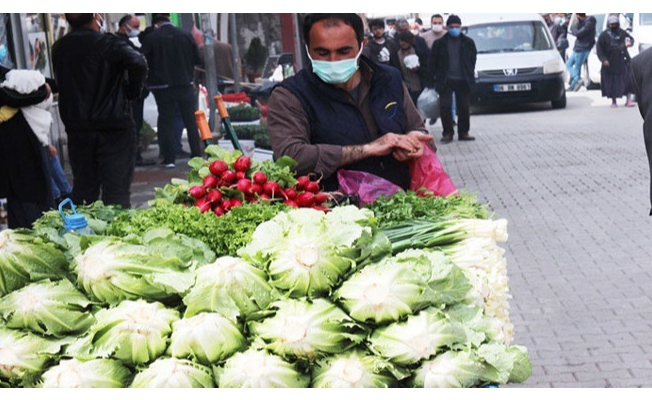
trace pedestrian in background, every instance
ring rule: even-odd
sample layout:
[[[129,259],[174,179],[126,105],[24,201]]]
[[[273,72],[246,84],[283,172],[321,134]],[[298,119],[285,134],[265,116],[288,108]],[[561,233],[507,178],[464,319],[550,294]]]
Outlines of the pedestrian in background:
[[[446,33],[444,26],[444,19],[442,15],[438,14],[433,14],[431,17],[431,26],[430,30],[428,30],[420,34],[420,35],[426,42],[428,49],[432,49],[432,46],[435,41],[443,37]]]
[[[27,109],[51,102],[51,90],[41,72],[28,70],[13,70],[0,66],[0,198],[7,198],[8,228],[32,228],[32,224],[54,205],[49,157],[43,140],[47,141],[48,129],[52,118],[31,122]],[[25,82],[22,75],[27,75],[27,82]],[[30,74],[38,77],[33,80]]]
[[[191,34],[172,25],[169,13],[153,14],[152,19],[155,29],[143,37],[142,46],[142,51],[147,59],[150,70],[147,82],[148,88],[154,96],[157,105],[158,113],[157,132],[161,151],[163,158],[162,164],[167,168],[174,168],[176,157],[174,124],[175,108],[178,108],[185,126],[192,157],[200,157],[202,153],[198,129],[194,115],[198,98],[193,83],[195,67],[201,65],[201,59],[198,46]]]
[[[398,47],[395,41],[388,36],[385,30],[385,22],[381,19],[372,19],[367,22],[372,36],[363,49],[363,54],[373,61],[385,65],[391,65],[398,68],[398,63],[396,59],[397,47]]]
[[[114,35],[104,33],[104,17],[100,13],[64,14],[72,30],[54,43],[52,50],[54,75],[59,89],[59,111],[67,133],[70,163],[73,175],[73,188],[72,201],[77,204],[88,204],[101,199],[107,205],[115,204],[130,208],[130,190],[134,172],[136,139],[135,124],[132,115],[131,101],[141,96],[148,69],[146,60],[140,53],[122,39]]]
[[[568,23],[562,16],[557,16],[554,20],[554,25],[550,29],[555,45],[561,56],[563,61],[566,62],[567,58],[566,55],[566,51],[569,46],[567,35],[568,31]]]
[[[427,61],[429,56],[430,50],[426,42],[422,36],[415,36],[413,45],[416,51],[417,56],[423,61],[422,65],[427,65]],[[396,23],[396,34],[394,37],[396,44],[396,51],[398,51],[398,47],[399,43],[398,34],[401,32],[411,32],[411,26],[409,22],[405,19],[399,19]]]
[[[652,204],[652,48],[649,48],[633,57],[630,66],[632,76],[632,80],[640,114],[644,120],[643,128],[644,138],[649,167],[650,179],[650,201]],[[649,215],[652,215],[652,208]]]
[[[630,66],[631,58],[627,49],[634,44],[634,38],[626,31],[620,28],[619,17],[613,14],[608,17],[607,28],[599,35],[596,47],[596,52],[598,57],[602,64],[601,69],[601,79],[600,84],[602,96],[612,99],[611,108],[617,108],[617,99],[624,96],[626,100],[625,106],[629,107],[634,106],[631,96],[633,92],[630,75]]]
[[[477,53],[475,42],[461,32],[461,18],[456,15],[450,15],[447,20],[447,34],[442,38],[434,42],[428,63],[429,73],[428,87],[434,87],[440,97],[441,120],[443,128],[441,143],[450,143],[454,136],[453,105],[453,94],[455,95],[458,115],[457,127],[459,141],[474,141],[474,137],[469,135],[470,127],[470,105],[471,95],[475,87],[475,79],[474,75]]]
[[[135,166],[143,166],[154,165],[156,161],[143,159],[140,149],[140,136],[144,121],[144,102],[150,92],[144,86],[142,93],[135,99],[131,101],[132,109],[132,113],[135,124],[136,138],[136,153]],[[137,39],[141,33],[140,28],[140,19],[136,16],[132,14],[126,14],[119,21],[116,35],[121,38],[136,50],[140,52],[140,48],[131,39]]]
[[[572,53],[567,61],[566,66],[570,73],[569,89],[575,91],[579,91],[584,83],[581,79],[581,70],[589,55],[591,50],[595,44],[596,30],[596,19],[592,16],[588,16],[584,13],[575,13],[576,21],[570,28],[570,33],[576,37]]]
[[[415,104],[424,87],[422,76],[427,72],[427,65],[421,64],[416,52],[414,45],[415,35],[409,31],[401,31],[397,36],[399,44],[399,48],[397,52],[397,57],[399,61],[400,69],[405,84],[412,100]]]

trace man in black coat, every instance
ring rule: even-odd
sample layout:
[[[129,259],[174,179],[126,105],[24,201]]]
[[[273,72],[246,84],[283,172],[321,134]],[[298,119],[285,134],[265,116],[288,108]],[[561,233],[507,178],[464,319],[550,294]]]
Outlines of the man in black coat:
[[[145,58],[122,39],[110,34],[103,33],[103,16],[98,13],[66,14],[66,19],[73,30],[53,44],[52,55],[54,73],[59,89],[59,111],[67,132],[70,162],[74,181],[72,199],[76,204],[91,203],[100,199],[106,204],[120,205],[125,208],[130,208],[130,190],[134,171],[136,138],[130,103],[141,94],[148,70]]]
[[[477,56],[477,50],[473,40],[461,32],[461,19],[455,15],[450,15],[447,20],[447,34],[440,39],[435,41],[431,50],[428,65],[428,87],[434,87],[440,97],[440,106],[443,131],[442,143],[450,143],[454,136],[454,126],[452,108],[453,93],[455,93],[458,119],[458,136],[461,141],[471,141],[476,139],[469,135],[470,125],[470,105],[471,95],[475,87],[475,77],[474,73]]]
[[[630,65],[631,67],[633,83],[640,113],[644,120],[643,128],[644,136],[644,141],[647,153],[650,174],[652,175],[652,47],[633,57]],[[652,204],[652,177],[651,175],[650,198]],[[652,215],[652,209],[649,214]]]
[[[176,156],[174,126],[175,108],[179,109],[186,129],[192,157],[200,157],[202,153],[199,133],[194,114],[197,108],[197,94],[194,89],[195,66],[199,66],[202,62],[198,46],[190,33],[172,25],[168,14],[153,14],[152,21],[156,28],[151,32],[143,37],[141,50],[147,59],[150,68],[147,83],[148,88],[154,96],[157,104],[158,114],[157,130],[160,148],[163,158],[163,163],[166,168],[174,168]]]

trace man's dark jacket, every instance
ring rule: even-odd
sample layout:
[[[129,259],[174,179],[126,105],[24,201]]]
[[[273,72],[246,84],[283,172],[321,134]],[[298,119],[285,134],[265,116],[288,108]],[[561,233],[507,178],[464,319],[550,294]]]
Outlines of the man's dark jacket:
[[[311,133],[311,144],[330,144],[344,146],[366,144],[374,140],[366,124],[362,114],[347,92],[325,83],[313,73],[310,67],[303,69],[293,77],[285,80],[280,84],[291,91],[300,101],[310,121]],[[390,132],[405,132],[406,118],[403,107],[404,91],[400,72],[395,68],[375,63],[363,56],[359,59],[370,66],[373,71],[370,87],[371,110],[381,135]],[[346,166],[346,169],[365,171],[381,177],[405,189],[409,187],[410,177],[407,163],[399,162],[391,154],[383,157],[371,157]],[[322,180],[322,185],[329,190],[337,190],[336,175]]]
[[[643,129],[645,144],[651,177],[650,186],[650,200],[652,204],[652,47],[633,57],[630,65],[639,111],[644,120]],[[652,215],[652,209],[649,214]]]
[[[587,16],[585,20],[578,20],[577,24],[572,27],[570,33],[576,37],[576,39],[572,50],[578,52],[581,51],[587,51],[592,49],[596,42],[595,40],[596,34],[596,19],[592,16]]]
[[[149,63],[149,75],[147,81],[148,89],[175,87],[183,87],[192,85],[196,66],[202,64],[198,46],[189,32],[166,23],[143,36],[141,50]]]
[[[455,40],[448,33],[440,39],[434,42],[430,54],[428,65],[428,87],[434,87],[438,93],[442,93],[446,83],[449,66],[449,58],[448,45],[451,40]],[[475,68],[477,57],[477,50],[474,41],[462,33],[460,36],[461,44],[460,50],[462,74],[472,92],[475,88]]]
[[[133,127],[130,100],[138,97],[142,90],[148,71],[147,63],[144,57],[123,40],[114,35],[101,33],[82,28],[73,30],[54,43],[52,53],[54,74],[59,88],[59,109],[62,120],[68,132],[83,131],[121,130]]]

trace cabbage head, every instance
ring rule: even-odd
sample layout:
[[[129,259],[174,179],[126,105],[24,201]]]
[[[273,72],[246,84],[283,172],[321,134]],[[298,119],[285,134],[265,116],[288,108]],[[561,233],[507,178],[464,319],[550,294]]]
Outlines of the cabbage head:
[[[398,380],[409,375],[404,371],[400,371],[396,366],[384,359],[361,349],[354,349],[345,353],[328,356],[318,360],[312,370],[312,380],[311,387],[316,388],[387,388],[396,387]]]
[[[354,206],[344,206],[327,213],[308,208],[300,208],[280,213],[270,220],[259,225],[254,232],[250,243],[238,251],[238,255],[266,269],[271,279],[271,284],[295,298],[303,297],[314,298],[330,294],[331,290],[340,283],[344,276],[353,270],[362,257],[371,257],[375,250],[370,248],[374,242],[373,211],[366,209],[359,209]]]
[[[343,352],[361,343],[366,336],[367,332],[366,328],[355,321],[341,309],[325,298],[311,300],[295,299],[280,300],[272,304],[271,308],[275,314],[260,321],[253,321],[249,323],[249,329],[252,334],[267,343],[267,348],[276,354],[283,356],[311,360],[322,354],[333,354]]]
[[[132,377],[132,372],[118,361],[111,359],[93,359],[85,361],[80,360],[74,359],[63,359],[56,365],[50,368],[42,375],[38,386],[44,388],[126,388]]]
[[[215,388],[215,382],[212,369],[203,365],[186,359],[168,358],[159,358],[136,374],[133,381],[130,386],[132,388]]]
[[[431,360],[424,361],[416,370],[411,380],[412,387],[429,388],[469,388],[478,386],[484,375],[485,368],[482,362],[472,351],[468,350],[451,351],[447,351],[438,355]]]
[[[62,345],[60,342],[44,338],[35,334],[25,331],[9,329],[0,325],[0,388],[3,382],[13,387],[33,387],[36,383],[38,378],[47,366],[47,364],[57,357],[61,350]]]
[[[239,317],[246,319],[250,314],[267,308],[271,302],[275,300],[275,290],[268,282],[267,274],[262,270],[253,266],[241,258],[228,256],[224,256],[219,258],[212,263],[200,266],[195,272],[196,277],[194,285],[183,298],[186,309],[184,315],[190,317],[202,312],[217,312],[234,321]]]
[[[229,319],[217,313],[201,313],[191,317],[183,318],[172,323],[172,333],[168,353],[174,358],[188,358],[206,365],[212,364],[223,361],[234,353],[246,347],[247,342],[239,326]]]
[[[392,323],[375,329],[368,339],[368,347],[374,353],[402,366],[411,366],[428,359],[443,350],[466,342],[465,331],[459,322],[450,319],[438,309],[431,307],[421,311],[417,314],[408,316],[406,320]]]
[[[310,375],[302,372],[296,363],[290,363],[281,357],[266,350],[252,347],[242,352],[236,353],[221,366],[215,368],[216,380],[219,388],[307,388],[310,383]]]
[[[92,302],[66,279],[54,282],[47,280],[32,283],[1,298],[0,299],[0,314],[5,321],[5,325],[10,328],[26,329],[38,334],[59,337],[84,333],[95,320],[89,309]]]
[[[180,296],[192,286],[194,276],[188,264],[177,257],[167,257],[156,252],[145,245],[128,243],[116,238],[107,238],[91,245],[73,259],[72,266],[77,274],[77,284],[94,299],[107,304],[116,304],[123,300],[132,300],[143,299],[151,301],[162,301]]]
[[[113,358],[121,361],[128,366],[140,365],[148,363],[156,359],[166,351],[169,338],[172,332],[172,324],[180,318],[179,311],[175,309],[166,308],[162,303],[156,302],[149,303],[144,300],[126,300],[113,307],[99,310],[95,314],[96,322],[92,325],[87,334],[69,345],[66,351],[67,355],[83,359],[100,358]]]
[[[69,276],[68,262],[64,253],[53,244],[46,242],[42,239],[25,231],[9,230],[0,231],[0,297],[36,281],[47,279],[57,280]]]

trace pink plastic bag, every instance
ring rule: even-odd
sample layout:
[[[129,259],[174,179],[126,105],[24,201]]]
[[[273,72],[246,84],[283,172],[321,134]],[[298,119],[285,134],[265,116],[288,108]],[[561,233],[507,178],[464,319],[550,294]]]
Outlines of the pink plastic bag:
[[[437,156],[430,146],[426,145],[424,148],[424,153],[422,157],[410,163],[410,173],[411,177],[410,190],[417,192],[425,190],[431,192],[436,196],[445,196],[458,193],[454,184],[444,169]]]
[[[398,186],[380,177],[363,171],[347,170],[338,170],[339,191],[348,195],[359,195],[359,207],[372,202],[382,195],[389,197],[402,189]]]

